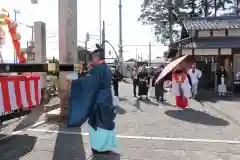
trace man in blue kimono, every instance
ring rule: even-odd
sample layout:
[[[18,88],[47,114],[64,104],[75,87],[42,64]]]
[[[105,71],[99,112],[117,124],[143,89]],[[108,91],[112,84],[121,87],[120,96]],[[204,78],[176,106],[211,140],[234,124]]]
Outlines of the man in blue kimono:
[[[72,82],[71,90],[69,111],[68,120],[68,127],[77,126],[81,126],[88,118],[90,141],[92,150],[94,154],[105,154],[112,150],[116,148],[117,144],[116,139],[115,124],[114,120],[116,116],[116,108],[113,104],[113,96],[111,90],[112,73],[109,67],[105,64],[104,57],[104,53],[103,49],[96,49],[92,54],[92,67],[88,75]]]

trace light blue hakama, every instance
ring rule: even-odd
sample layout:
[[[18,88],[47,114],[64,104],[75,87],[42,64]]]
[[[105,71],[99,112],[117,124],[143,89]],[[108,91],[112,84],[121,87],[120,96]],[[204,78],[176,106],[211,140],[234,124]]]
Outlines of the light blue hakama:
[[[91,148],[93,148],[93,149],[101,152],[102,151],[107,151],[115,149],[117,147],[116,132],[115,130],[106,130],[101,128],[97,128],[97,130],[94,130],[90,125],[89,128],[89,134],[90,138]]]

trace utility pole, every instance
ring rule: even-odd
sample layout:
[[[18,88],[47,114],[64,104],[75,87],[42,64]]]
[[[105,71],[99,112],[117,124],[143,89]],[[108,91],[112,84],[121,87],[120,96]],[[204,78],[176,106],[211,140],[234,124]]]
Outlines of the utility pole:
[[[16,24],[17,22],[17,14],[20,14],[20,11],[16,9],[14,9],[14,20]],[[14,50],[14,63],[17,63],[17,57],[15,47]]]
[[[102,30],[102,0],[99,0],[99,25],[100,39],[100,43],[98,44],[102,44],[103,43],[102,38],[102,32],[101,34]]]
[[[151,65],[151,42],[149,42],[149,62],[148,63],[150,67]]]
[[[102,47],[104,50],[104,60],[105,58],[105,52],[106,54],[105,49],[105,21],[103,21],[103,25],[102,34]]]
[[[168,17],[169,21],[168,19],[169,23],[169,35],[170,45],[173,44],[173,39],[172,35],[173,35],[172,27],[173,23],[172,18],[172,11],[173,7],[172,0],[168,0]]]
[[[84,50],[85,54],[85,58],[84,61],[85,59],[84,66],[87,67],[87,62],[88,64],[87,59],[88,57],[87,52],[88,42],[90,38],[90,36],[88,32],[86,34],[85,42],[85,46]]]
[[[138,51],[136,47],[136,60],[138,63]]]
[[[119,0],[119,55],[120,61],[123,61],[123,52],[122,37],[122,0]]]
[[[31,26],[31,40],[34,45],[34,28],[35,27]]]
[[[137,52],[137,48],[136,50],[136,54],[135,52],[136,56],[135,54],[136,57],[135,58],[137,63],[138,59]]]

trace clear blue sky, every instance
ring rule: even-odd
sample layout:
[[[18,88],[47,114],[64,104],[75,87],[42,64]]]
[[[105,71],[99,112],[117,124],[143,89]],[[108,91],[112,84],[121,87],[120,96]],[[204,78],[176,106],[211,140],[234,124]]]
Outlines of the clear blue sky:
[[[58,56],[58,0],[39,0],[39,5],[33,5],[29,2],[32,0],[0,0],[1,6],[9,10],[9,11],[13,17],[13,8],[18,9],[21,13],[17,16],[17,20],[22,23],[29,25],[32,25],[34,21],[42,21],[46,23],[47,27],[47,57]],[[148,45],[149,41],[150,41],[154,44],[162,45],[159,43],[155,42],[153,33],[151,31],[151,26],[144,26],[139,22],[137,22],[137,19],[140,14],[140,7],[143,0],[122,0],[123,6],[123,45]],[[99,19],[98,0],[78,0],[78,44],[84,46],[83,41],[84,41],[86,32],[89,32],[91,36],[91,40],[89,44],[90,49],[92,49],[95,43],[99,42]],[[106,23],[106,39],[111,42],[118,51],[117,47],[119,38],[118,33],[118,26],[119,22],[118,15],[118,0],[102,0],[102,18]],[[148,59],[148,47],[132,46],[124,46],[124,59],[135,58],[136,56],[136,50],[141,56],[141,52],[144,59]],[[26,47],[26,41],[31,39],[31,29],[23,25],[19,25],[18,31],[20,32],[22,37],[21,42],[22,47]],[[161,55],[168,48],[163,46],[152,47],[152,57],[154,58]],[[3,53],[4,59],[12,59],[13,51],[14,50],[9,48],[3,51],[9,50],[12,54]],[[111,50],[109,46],[107,46],[107,50]],[[113,55],[106,55],[111,57]]]

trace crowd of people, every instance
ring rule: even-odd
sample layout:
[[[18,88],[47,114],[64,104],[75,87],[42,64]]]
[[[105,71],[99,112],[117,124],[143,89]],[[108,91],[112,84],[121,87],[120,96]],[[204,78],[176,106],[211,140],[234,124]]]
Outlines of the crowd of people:
[[[157,79],[163,70],[165,66],[164,65],[160,65],[159,67],[155,69],[151,68],[149,72],[148,70],[147,72],[145,64],[139,67],[136,63],[133,69],[132,79],[133,81],[133,93],[134,97],[137,97],[137,87],[138,89],[138,100],[142,100],[144,96],[146,100],[149,100],[149,97],[148,97],[151,87],[154,87],[154,96],[158,102],[163,102],[164,100],[164,82],[168,80],[168,81],[172,81],[171,85],[171,89],[174,94],[175,91],[176,98],[176,102],[178,101],[180,94],[181,93],[176,93],[175,89],[179,91],[178,85],[174,85],[176,84],[174,83],[179,84],[181,80],[176,80],[180,77],[178,76],[184,76],[179,78],[182,78],[182,84],[184,81],[186,77],[187,83],[184,88],[184,85],[182,86],[185,90],[184,94],[185,93],[190,96],[185,96],[194,99],[198,92],[198,84],[199,80],[202,76],[202,72],[196,68],[196,64],[194,63],[193,62],[191,69],[188,70],[180,68],[175,68],[175,71],[165,76],[165,78],[155,83]],[[182,75],[179,73],[182,72],[187,74]],[[177,104],[178,106],[182,106],[181,104],[179,105]]]
[[[134,97],[137,97],[137,87],[138,89],[138,98],[141,100],[144,96],[146,100],[149,100],[148,96],[150,91],[151,87],[155,87],[155,93],[154,97],[155,97],[157,101],[162,102],[164,101],[164,82],[168,80],[170,82],[171,80],[171,90],[176,97],[176,101],[177,101],[179,95],[181,98],[179,91],[179,84],[183,84],[181,88],[185,89],[184,93],[188,96],[185,97],[191,98],[195,98],[198,94],[199,86],[199,82],[202,76],[202,71],[198,69],[197,70],[196,63],[192,63],[191,67],[190,69],[186,67],[187,65],[183,63],[182,64],[184,65],[178,65],[170,74],[166,75],[164,79],[161,80],[155,84],[156,79],[157,79],[163,70],[165,66],[161,65],[156,69],[151,68],[149,72],[148,70],[147,72],[145,64],[139,67],[136,63],[133,69],[132,79],[133,83],[133,93]],[[221,65],[219,71],[218,69],[216,73],[217,83],[217,89],[219,96],[225,96],[225,95],[227,91],[226,83],[227,79],[227,73],[223,65]],[[186,85],[184,85],[185,79],[187,80]],[[177,90],[178,93],[177,93],[173,90]]]
[[[151,87],[155,87],[155,96],[158,102],[159,101],[163,101],[164,89],[164,81],[161,81],[156,84],[155,85],[155,80],[156,80],[163,69],[164,67],[165,66],[161,65],[154,71],[153,67],[150,68],[150,71],[147,70],[145,65],[143,65],[140,67],[139,68],[137,64],[135,64],[133,70],[132,78],[133,82],[133,93],[134,97],[137,97],[137,87],[138,89],[138,99],[141,100],[144,98],[147,100],[149,100],[149,96],[148,98],[149,92],[149,88]]]
[[[155,94],[157,101],[163,101],[163,100],[164,86],[163,88],[164,83],[163,81],[159,82],[160,83],[155,84],[155,81],[158,77],[164,67],[164,66],[161,65],[155,72],[152,66],[150,69],[152,71],[147,71],[145,64],[140,67],[139,68],[137,64],[136,63],[133,69],[132,80],[133,78],[133,93],[134,97],[137,97],[137,87],[138,89],[138,96],[139,100],[142,100],[144,96],[146,100],[149,100],[148,94],[149,96],[149,87],[155,87]]]

